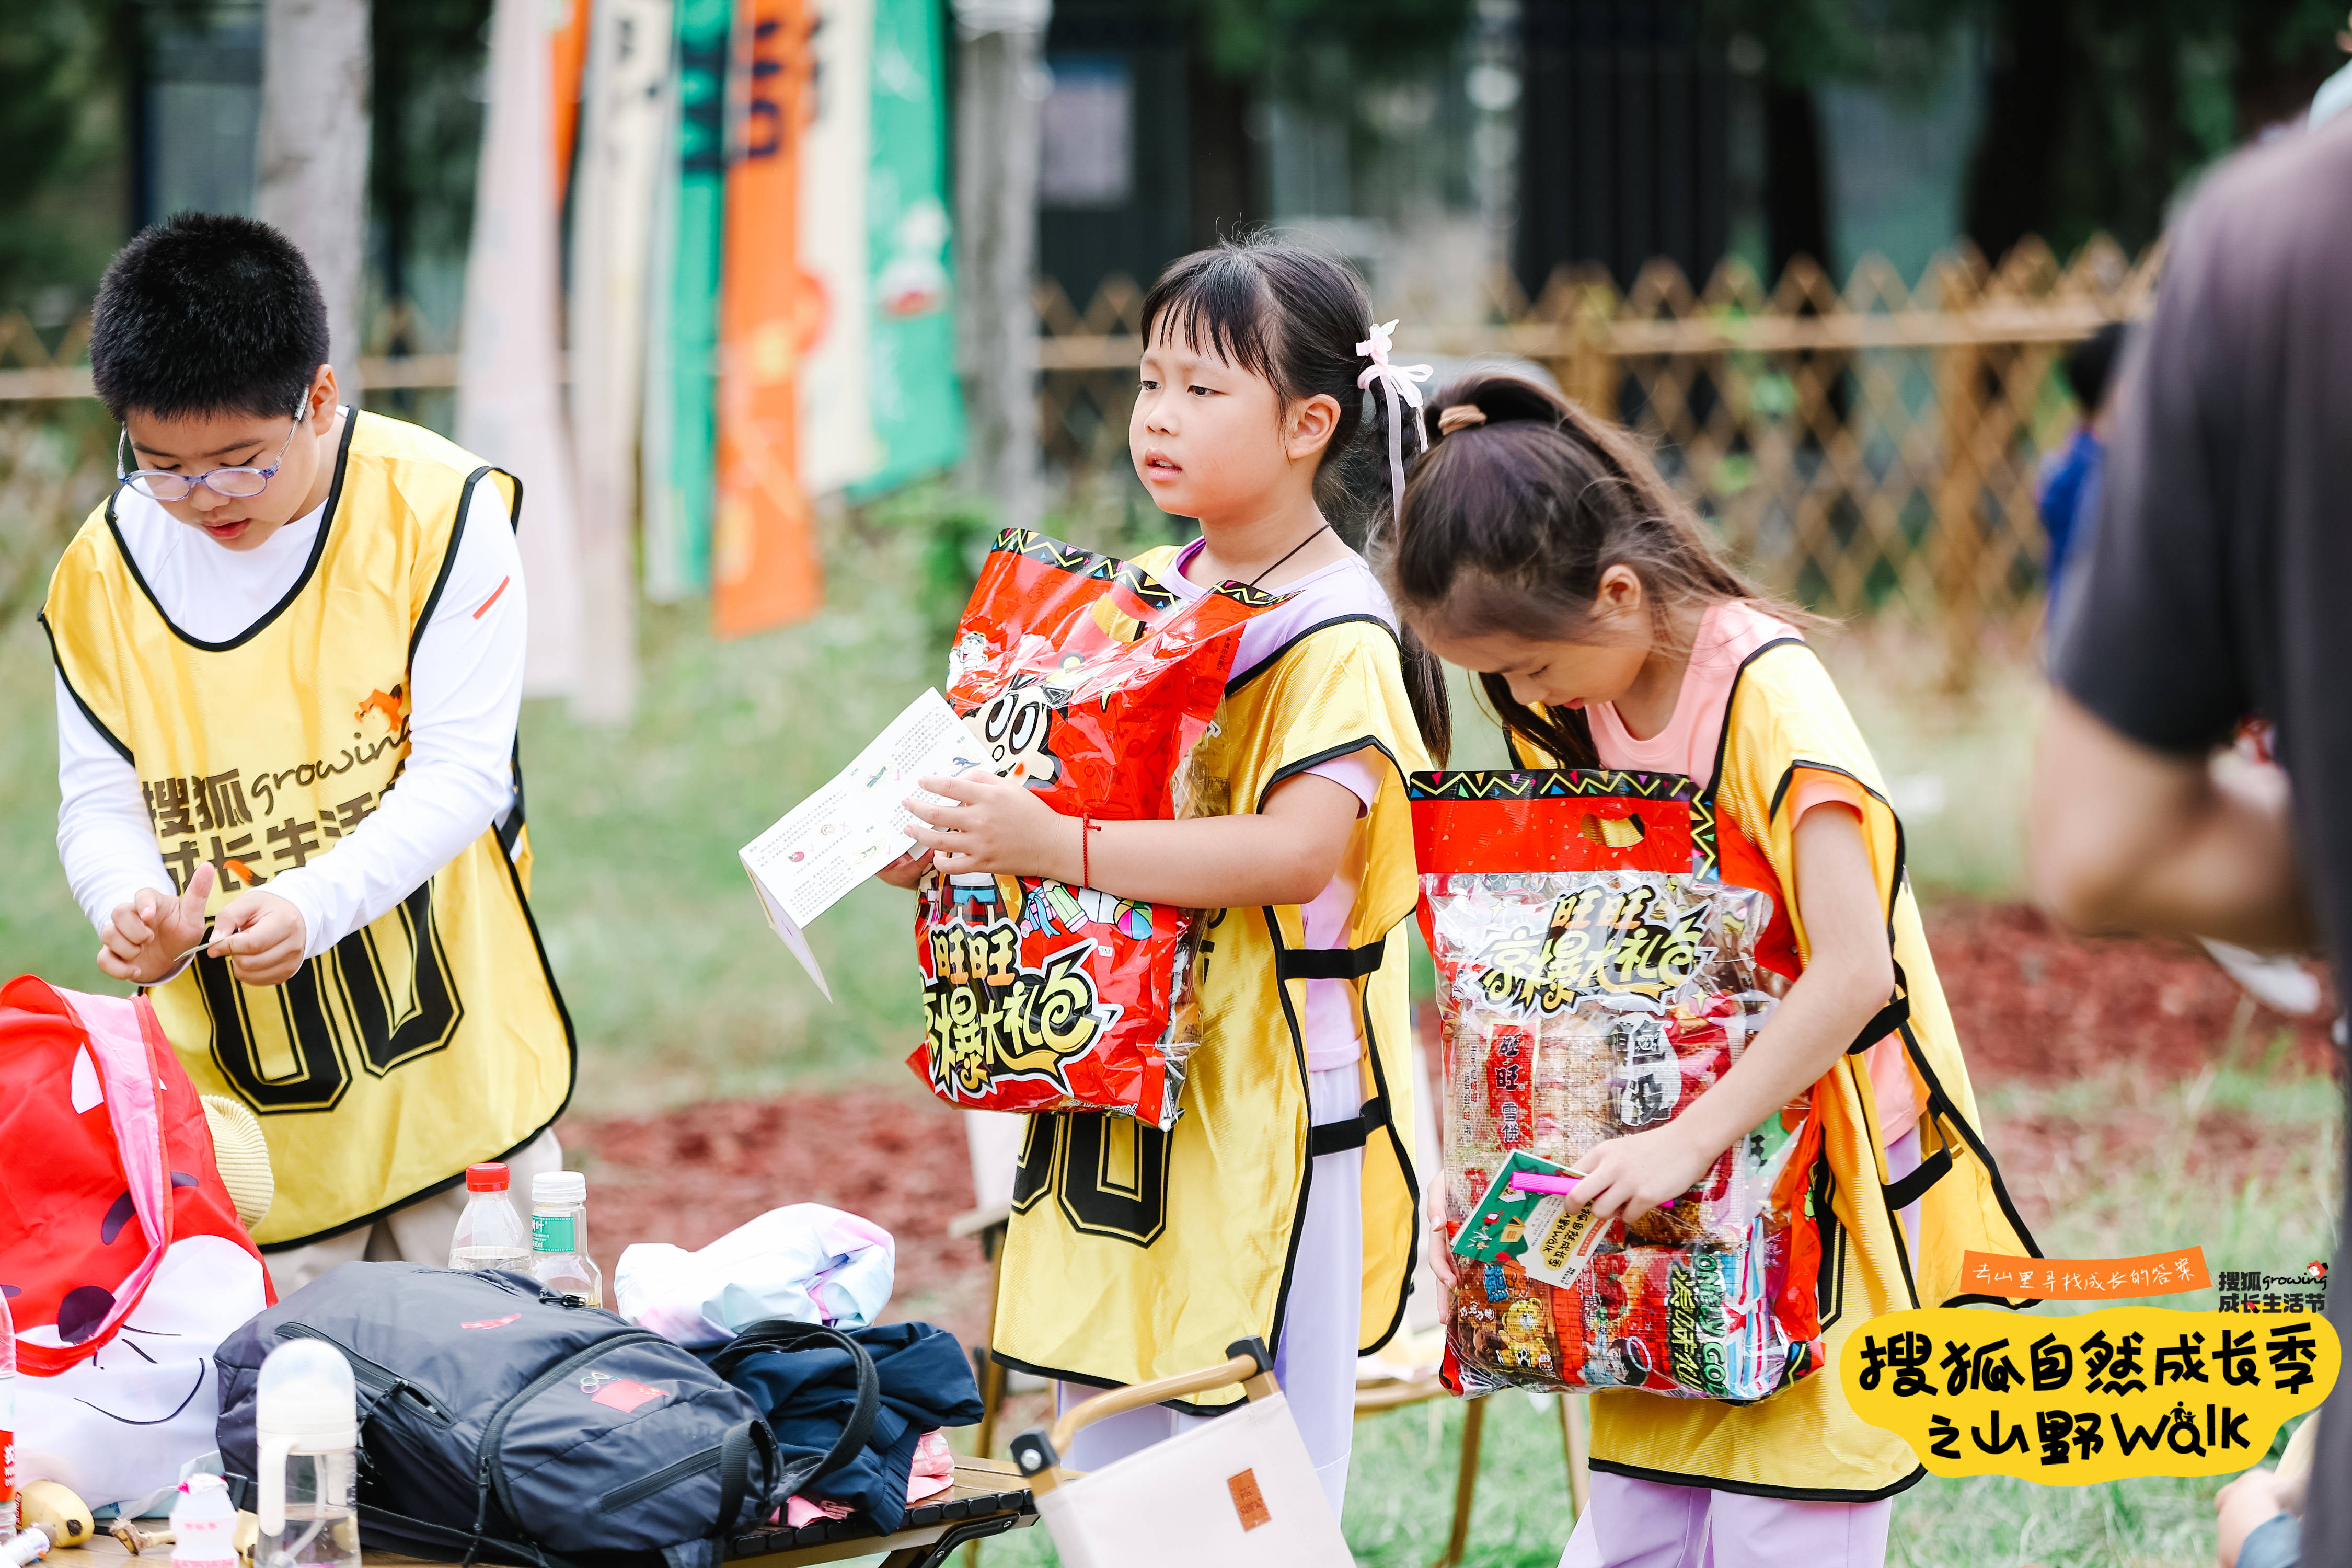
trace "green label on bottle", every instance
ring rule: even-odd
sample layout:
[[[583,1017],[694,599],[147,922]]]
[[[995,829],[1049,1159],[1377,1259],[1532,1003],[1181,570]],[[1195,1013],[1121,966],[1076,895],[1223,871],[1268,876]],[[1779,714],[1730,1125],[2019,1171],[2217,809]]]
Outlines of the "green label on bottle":
[[[568,1215],[535,1214],[532,1217],[532,1248],[535,1253],[561,1255],[575,1251],[574,1216]]]

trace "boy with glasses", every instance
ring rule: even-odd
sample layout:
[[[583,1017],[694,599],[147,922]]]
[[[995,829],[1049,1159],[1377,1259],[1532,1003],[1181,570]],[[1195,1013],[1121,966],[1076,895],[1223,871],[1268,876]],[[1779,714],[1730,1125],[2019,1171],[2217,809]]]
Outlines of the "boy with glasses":
[[[42,617],[56,653],[61,795],[58,849],[78,900],[100,934],[100,967],[143,987],[200,1091],[237,1095],[260,1118],[277,1173],[278,1201],[256,1234],[281,1292],[358,1257],[445,1263],[467,1164],[505,1158],[521,1181],[562,1163],[550,1127],[570,1094],[571,1030],[527,907],[529,856],[515,752],[527,608],[513,533],[520,484],[426,430],[338,405],[320,293],[299,251],[272,228],[240,217],[184,214],[141,233],[110,266],[92,312],[94,390],[122,426],[121,478],[59,562]]]

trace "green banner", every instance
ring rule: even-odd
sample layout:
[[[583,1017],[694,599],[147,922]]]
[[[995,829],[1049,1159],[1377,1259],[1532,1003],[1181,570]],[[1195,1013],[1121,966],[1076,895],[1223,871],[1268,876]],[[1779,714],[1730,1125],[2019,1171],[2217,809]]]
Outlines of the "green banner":
[[[672,182],[660,202],[670,220],[667,257],[656,262],[653,330],[647,403],[644,459],[646,500],[645,574],[647,595],[656,599],[676,600],[708,590],[716,459],[717,355],[724,213],[725,92],[732,17],[732,0],[677,0],[677,26],[678,124]]]
[[[964,448],[964,425],[956,360],[953,289],[950,266],[951,230],[947,187],[947,100],[941,17],[945,8],[932,0],[876,0],[871,97],[871,171],[867,204],[868,264],[871,270],[870,397],[872,426],[887,455],[883,469],[850,491],[857,499],[868,498],[960,461]]]

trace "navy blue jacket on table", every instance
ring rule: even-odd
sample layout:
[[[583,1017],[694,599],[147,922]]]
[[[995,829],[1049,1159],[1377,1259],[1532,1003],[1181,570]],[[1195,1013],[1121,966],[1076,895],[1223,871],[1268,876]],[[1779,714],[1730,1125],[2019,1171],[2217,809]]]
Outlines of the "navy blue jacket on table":
[[[978,1423],[983,1410],[969,1361],[954,1336],[927,1323],[893,1323],[848,1331],[873,1359],[880,1384],[880,1405],[865,1449],[857,1458],[804,1485],[802,1496],[849,1505],[871,1519],[884,1534],[898,1529],[907,1508],[907,1489],[916,1447],[924,1432]],[[856,1404],[856,1376],[848,1353],[837,1348],[814,1345],[785,1352],[759,1352],[744,1357],[728,1379],[763,1409],[788,1462],[794,1454],[823,1456],[840,1436]]]

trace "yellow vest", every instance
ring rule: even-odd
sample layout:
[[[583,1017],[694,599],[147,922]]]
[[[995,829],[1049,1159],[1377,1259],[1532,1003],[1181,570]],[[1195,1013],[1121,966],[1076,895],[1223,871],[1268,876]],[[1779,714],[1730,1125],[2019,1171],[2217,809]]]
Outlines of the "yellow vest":
[[[1808,646],[1790,638],[1759,648],[1741,668],[1730,698],[1712,800],[1769,863],[1783,889],[1801,958],[1811,951],[1796,895],[1794,821],[1785,809],[1792,776],[1801,766],[1844,773],[1864,790],[1864,833],[1885,904],[1894,956],[1904,980],[1909,1015],[1899,1029],[1921,1110],[1919,1170],[1900,1183],[1889,1182],[1876,1096],[1864,1055],[1845,1054],[1817,1088],[1811,1104],[1822,1123],[1832,1212],[1820,1217],[1822,1252],[1819,1292],[1827,1369],[1757,1405],[1742,1405],[1615,1389],[1592,1394],[1591,1468],[1636,1479],[1814,1501],[1860,1502],[1900,1492],[1927,1474],[1902,1436],[1863,1421],[1850,1406],[1836,1373],[1845,1338],[1874,1315],[1916,1307],[1961,1304],[2030,1305],[1967,1292],[1961,1275],[1965,1250],[2039,1256],[1979,1131],[1972,1089],[1904,866],[1902,834],[1874,762],[1830,678]],[[1919,1205],[1919,1247],[1913,1257],[1895,1216],[1916,1199]]]
[[[1019,1166],[993,1337],[999,1359],[1042,1375],[1109,1384],[1135,1384],[1221,1361],[1232,1342],[1255,1334],[1279,1347],[1297,1229],[1308,1197],[1310,1116],[1302,1026],[1308,978],[1347,978],[1356,991],[1365,1041],[1361,1350],[1378,1349],[1400,1323],[1415,1248],[1408,942],[1397,928],[1414,909],[1417,892],[1404,773],[1423,765],[1393,635],[1384,626],[1350,620],[1313,628],[1231,686],[1193,761],[1216,809],[1258,810],[1275,785],[1322,761],[1374,747],[1389,764],[1343,873],[1356,879],[1346,954],[1303,957],[1302,910],[1295,906],[1216,910],[1206,917],[1200,976],[1203,1026],[1175,1128],[1165,1133],[1125,1117],[1074,1114],[1033,1116]]]
[[[328,854],[379,805],[407,758],[411,653],[439,598],[474,486],[489,476],[516,509],[520,487],[446,441],[401,421],[350,413],[313,557],[291,595],[248,634],[228,644],[198,643],[171,625],[145,588],[114,527],[112,500],[85,523],[56,569],[43,616],[62,677],[89,718],[138,772],[165,865],[181,889],[205,860],[217,868],[207,913],[289,868]],[[149,995],[199,1092],[235,1094],[260,1118],[276,1174],[278,1197],[255,1239],[268,1247],[297,1247],[366,1222],[458,1181],[467,1164],[515,1152],[551,1123],[570,1096],[574,1054],[571,1028],[526,902],[529,863],[518,774],[516,805],[504,833],[494,825],[400,905],[273,987],[248,987],[206,954]]]

